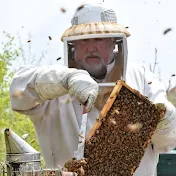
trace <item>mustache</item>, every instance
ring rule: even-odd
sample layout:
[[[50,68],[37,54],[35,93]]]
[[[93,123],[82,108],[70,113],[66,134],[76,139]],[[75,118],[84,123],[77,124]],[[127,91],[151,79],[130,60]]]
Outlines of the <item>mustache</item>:
[[[99,53],[97,52],[90,52],[86,53],[86,54],[83,59],[85,59],[91,57],[99,57],[97,58],[101,59],[101,57]]]

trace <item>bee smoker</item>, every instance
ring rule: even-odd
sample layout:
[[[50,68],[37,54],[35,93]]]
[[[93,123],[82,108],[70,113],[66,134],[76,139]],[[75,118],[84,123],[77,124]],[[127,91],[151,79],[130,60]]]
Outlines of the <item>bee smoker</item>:
[[[22,176],[20,175],[27,176],[32,176],[33,174],[34,173],[39,172],[41,168],[40,153],[37,151],[24,140],[15,133],[9,129],[5,129],[4,133],[5,137],[6,151],[6,160],[7,172],[7,176]]]

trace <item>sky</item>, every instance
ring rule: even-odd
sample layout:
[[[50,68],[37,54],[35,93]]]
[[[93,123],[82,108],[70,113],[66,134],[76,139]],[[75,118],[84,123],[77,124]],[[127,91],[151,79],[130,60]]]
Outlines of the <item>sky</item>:
[[[129,27],[128,29],[131,35],[128,39],[128,61],[144,64],[148,69],[150,64],[154,65],[155,55],[155,48],[157,48],[157,63],[155,71],[156,75],[160,77],[164,84],[167,86],[172,74],[176,74],[176,61],[175,57],[176,45],[176,25],[174,17],[176,16],[176,10],[175,12],[176,0],[104,0],[105,5],[114,9],[116,13],[118,23]],[[63,57],[63,44],[60,39],[65,29],[71,26],[70,22],[75,10],[83,1],[81,0],[38,0],[0,0],[0,42],[4,40],[2,33],[2,31],[6,31],[12,35],[16,36],[17,40],[20,40],[27,54],[30,46],[32,55],[39,58],[43,51],[45,56],[42,61],[41,65],[54,64],[58,62],[62,63],[62,58],[59,62],[55,60],[59,57]],[[171,31],[164,35],[163,32],[170,27]],[[48,40],[48,36],[52,36],[52,40]],[[61,8],[65,9],[65,12],[61,11]],[[31,39],[31,42],[26,42]],[[173,81],[174,86],[176,82]],[[16,67],[20,65],[19,63]]]

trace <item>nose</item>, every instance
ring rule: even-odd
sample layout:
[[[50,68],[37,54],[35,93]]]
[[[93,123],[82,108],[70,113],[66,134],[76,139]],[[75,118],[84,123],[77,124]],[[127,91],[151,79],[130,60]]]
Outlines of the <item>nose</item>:
[[[96,51],[96,44],[94,40],[92,39],[90,39],[87,43],[87,50],[88,52],[92,52]]]

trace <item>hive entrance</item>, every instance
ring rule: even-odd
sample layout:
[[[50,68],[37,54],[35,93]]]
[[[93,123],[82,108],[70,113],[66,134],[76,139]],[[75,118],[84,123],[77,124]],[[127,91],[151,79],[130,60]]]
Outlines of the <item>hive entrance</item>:
[[[138,166],[143,156],[148,143],[149,143],[152,135],[153,134],[160,119],[164,112],[158,108],[153,104],[145,97],[138,92],[131,88],[122,81],[119,81],[115,87],[108,100],[101,112],[99,117],[93,127],[86,140],[85,146],[85,150],[84,154],[86,162],[84,160],[78,161],[74,160],[66,165],[69,171],[77,171],[79,175],[92,176],[105,176],[109,175],[114,176],[128,176],[132,175]]]

